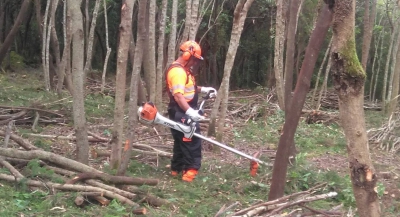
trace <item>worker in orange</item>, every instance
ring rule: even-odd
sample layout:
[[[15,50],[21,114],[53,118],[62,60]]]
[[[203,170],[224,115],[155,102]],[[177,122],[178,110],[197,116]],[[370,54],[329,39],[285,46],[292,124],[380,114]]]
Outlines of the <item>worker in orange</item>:
[[[197,102],[199,97],[199,93],[206,93],[213,92],[209,95],[214,98],[218,92],[214,88],[197,86],[195,80],[195,76],[198,72],[199,66],[203,59],[201,55],[201,49],[198,43],[194,41],[185,41],[180,47],[181,53],[177,60],[172,63],[166,72],[166,80],[167,90],[170,100],[168,107],[169,118],[177,122],[184,123],[192,121],[196,121],[196,133],[200,133],[200,127],[198,121],[204,119],[204,116],[200,115],[199,112]],[[171,175],[176,176],[182,172],[182,180],[188,182],[192,182],[196,176],[201,166],[202,150],[201,143],[201,139],[195,137],[189,138],[185,138],[182,132],[172,129],[171,132],[174,140],[173,155],[171,162]]]

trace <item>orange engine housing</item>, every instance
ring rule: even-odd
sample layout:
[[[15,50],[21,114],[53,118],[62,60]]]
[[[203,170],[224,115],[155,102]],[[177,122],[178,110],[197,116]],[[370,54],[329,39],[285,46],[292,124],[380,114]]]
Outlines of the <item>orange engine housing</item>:
[[[156,116],[158,111],[154,104],[151,102],[147,102],[143,104],[142,109],[140,114],[141,118],[147,121],[154,121],[154,120]]]

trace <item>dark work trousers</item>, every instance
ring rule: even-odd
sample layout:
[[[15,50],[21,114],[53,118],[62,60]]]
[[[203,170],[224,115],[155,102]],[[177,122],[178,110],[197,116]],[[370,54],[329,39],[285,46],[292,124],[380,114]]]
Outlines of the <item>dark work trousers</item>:
[[[183,133],[173,129],[171,131],[174,141],[173,152],[173,156],[171,162],[171,170],[179,172],[189,169],[194,169],[199,170],[201,166],[202,152],[201,154],[202,149],[201,144],[201,139],[194,136],[191,139],[191,141],[184,141],[184,135]],[[179,112],[176,112],[175,117],[170,117],[173,121],[181,123],[181,118],[188,118],[188,116],[184,115]],[[200,134],[200,126],[198,122],[196,122],[196,128],[195,132]]]

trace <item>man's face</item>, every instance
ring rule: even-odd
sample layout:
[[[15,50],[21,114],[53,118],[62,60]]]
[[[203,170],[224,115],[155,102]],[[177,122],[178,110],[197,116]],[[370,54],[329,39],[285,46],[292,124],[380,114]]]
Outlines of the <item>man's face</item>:
[[[190,71],[193,75],[197,75],[199,73],[200,63],[203,61],[193,56],[191,56],[186,65],[186,66]]]

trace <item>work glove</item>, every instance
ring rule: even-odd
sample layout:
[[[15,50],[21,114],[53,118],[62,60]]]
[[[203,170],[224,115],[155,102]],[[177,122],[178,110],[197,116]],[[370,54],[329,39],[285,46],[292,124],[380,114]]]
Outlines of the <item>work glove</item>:
[[[210,93],[210,98],[216,98],[217,96],[217,90],[215,88],[211,87],[201,87],[201,93],[207,94]]]
[[[199,110],[195,110],[191,108],[190,108],[184,113],[187,115],[194,121],[197,121],[205,119],[205,117],[199,114]]]

